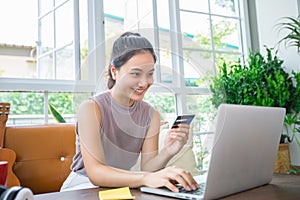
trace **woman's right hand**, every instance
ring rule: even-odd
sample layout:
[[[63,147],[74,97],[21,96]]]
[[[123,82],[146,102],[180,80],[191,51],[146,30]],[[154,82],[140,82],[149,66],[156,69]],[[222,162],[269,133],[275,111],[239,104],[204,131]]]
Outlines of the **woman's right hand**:
[[[181,184],[185,189],[189,191],[191,190],[195,190],[199,188],[199,186],[192,176],[190,172],[174,166],[170,166],[172,167],[167,167],[159,171],[145,174],[144,179],[144,185],[148,187],[156,188],[161,187],[166,187],[172,191],[174,192],[178,192],[178,188],[174,185],[177,184]]]

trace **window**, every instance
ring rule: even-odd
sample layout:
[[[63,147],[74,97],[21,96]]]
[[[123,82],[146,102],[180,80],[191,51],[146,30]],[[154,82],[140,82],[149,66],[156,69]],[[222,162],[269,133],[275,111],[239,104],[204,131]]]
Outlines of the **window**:
[[[74,99],[79,99],[83,96],[87,97],[92,95],[95,89],[96,81],[94,70],[90,70],[89,66],[81,65],[81,61],[85,59],[88,53],[88,1],[66,0],[29,1],[23,3],[15,0],[4,3],[7,5],[1,7],[6,18],[11,19],[16,19],[14,27],[7,23],[3,32],[5,38],[0,45],[1,53],[0,57],[1,61],[0,70],[0,82],[6,84],[0,84],[1,95],[0,96],[0,101],[11,102],[11,110],[8,124],[31,124],[50,123],[54,122],[48,110],[48,103],[56,102],[58,110],[62,112],[64,117],[66,117],[68,122],[74,122],[74,115],[80,102]],[[16,18],[14,11],[21,17]],[[12,28],[20,28],[17,30],[12,30]],[[22,36],[18,35],[22,32]],[[66,104],[70,105],[66,108]],[[9,34],[17,33],[13,35]]]
[[[127,30],[132,31],[136,31],[149,38],[154,45],[159,58],[157,66],[156,83],[151,91],[157,95],[165,95],[174,97],[174,104],[172,105],[177,113],[185,113],[189,111],[186,105],[192,103],[187,95],[200,95],[209,96],[209,86],[205,78],[216,73],[218,65],[224,61],[229,62],[243,56],[245,47],[243,42],[245,33],[244,28],[245,24],[240,13],[243,13],[243,2],[238,0],[227,0],[223,1],[217,0],[180,0],[172,1],[164,0],[156,1],[126,0],[127,1],[105,0],[103,2],[105,21],[106,55],[109,55],[109,51],[112,43],[117,36],[122,32]],[[201,113],[201,109],[196,111]]]
[[[163,121],[169,121],[170,125],[175,118],[176,113],[196,113],[193,130],[195,137],[195,143],[194,148],[197,155],[199,168],[205,168],[207,163],[207,157],[210,147],[206,144],[211,144],[212,136],[210,132],[213,128],[210,123],[214,117],[215,111],[209,100],[209,83],[206,78],[217,73],[217,67],[224,62],[230,62],[235,61],[239,58],[243,59],[244,50],[249,48],[244,45],[246,40],[245,35],[245,22],[240,13],[244,13],[243,1],[235,0],[177,0],[173,1],[165,0],[154,0],[150,1],[134,0],[119,1],[113,0],[104,0],[103,2],[105,17],[105,36],[107,44],[106,47],[110,47],[114,39],[124,31],[135,31],[140,33],[150,39],[155,48],[159,59],[156,68],[156,81],[145,98],[145,100],[150,102],[159,112]],[[109,55],[109,49],[107,49],[107,55]]]
[[[210,97],[208,77],[217,74],[218,66],[224,62],[231,62],[243,57],[248,46],[245,20],[247,18],[243,0],[133,0],[35,0],[23,2],[21,6],[16,6],[16,0],[7,1],[6,6],[0,6],[0,16],[3,12],[2,18],[14,19],[15,12],[22,15],[15,23],[19,30],[12,30],[9,23],[4,26],[8,33],[14,33],[13,39],[25,39],[25,34],[30,36],[30,42],[10,40],[6,38],[5,42],[0,44],[0,101],[11,102],[11,110],[8,124],[32,124],[55,123],[48,110],[48,103],[53,104],[63,115],[67,122],[75,123],[78,106],[83,100],[100,91],[106,90],[106,80],[104,74],[109,61],[112,44],[116,38],[125,31],[139,32],[150,40],[154,46],[158,59],[156,66],[155,82],[145,97],[159,112],[162,120],[172,123],[178,113],[195,113],[196,117],[192,127],[195,138],[194,149],[196,154],[199,169],[205,168],[207,163],[212,137],[210,133],[213,129],[211,122],[215,112],[209,98]],[[21,31],[24,37],[18,37]],[[33,32],[27,33],[28,29]]]
[[[75,60],[74,51],[78,50],[74,46],[74,32],[78,32],[79,29],[74,29],[74,6],[73,1],[69,0],[56,5],[56,1],[39,1],[39,14],[38,18],[39,30],[39,34],[37,50],[38,54],[37,59],[37,77],[41,79],[54,79],[71,80],[75,80],[76,75],[74,67]]]
[[[21,45],[24,51],[31,53],[32,58],[26,57],[27,60],[34,60],[27,65],[15,64],[27,72],[20,75],[20,70],[13,70],[8,76],[8,67],[0,72],[0,81],[6,84],[0,84],[0,90],[7,93],[13,91],[37,93],[43,95],[43,111],[38,113],[48,119],[47,105],[52,94],[57,95],[63,94],[78,95],[78,100],[83,96],[88,96],[106,89],[105,79],[104,75],[108,61],[113,41],[124,31],[132,31],[139,32],[150,40],[155,47],[158,58],[155,77],[156,82],[150,90],[146,100],[156,105],[161,114],[163,120],[172,121],[177,113],[209,113],[213,112],[209,102],[209,85],[206,78],[217,73],[217,66],[224,61],[229,62],[238,58],[242,58],[248,48],[246,39],[245,24],[244,8],[242,0],[154,0],[150,1],[134,0],[46,0],[39,0],[37,5],[30,5],[35,11],[36,35],[33,41],[37,41],[28,46]],[[195,128],[203,130],[205,122],[201,122]],[[199,120],[209,120],[209,117],[199,116]],[[78,102],[74,103],[75,109]]]
[[[10,111],[7,123],[7,125],[36,124],[44,124],[45,122],[50,123],[57,123],[52,116],[48,112],[48,103],[50,103],[56,107],[58,111],[62,114],[65,120],[69,123],[75,123],[75,114],[77,110],[79,104],[85,99],[91,96],[91,94],[85,93],[59,93],[37,92],[1,92],[0,102],[9,102],[11,105]]]

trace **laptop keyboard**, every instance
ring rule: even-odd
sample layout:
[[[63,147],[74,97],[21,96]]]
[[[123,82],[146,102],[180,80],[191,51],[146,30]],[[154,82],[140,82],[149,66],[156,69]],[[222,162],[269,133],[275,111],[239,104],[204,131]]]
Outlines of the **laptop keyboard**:
[[[204,191],[205,183],[200,183],[199,186],[200,187],[196,190],[187,191],[183,186],[178,186],[179,192],[181,193],[185,193],[199,195],[203,195],[204,193]]]

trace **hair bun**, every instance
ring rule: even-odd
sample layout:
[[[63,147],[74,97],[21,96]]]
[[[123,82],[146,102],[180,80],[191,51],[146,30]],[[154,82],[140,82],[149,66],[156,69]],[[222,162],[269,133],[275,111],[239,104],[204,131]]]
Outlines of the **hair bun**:
[[[141,37],[142,36],[138,33],[128,32],[123,33],[120,37],[124,37],[135,36]]]

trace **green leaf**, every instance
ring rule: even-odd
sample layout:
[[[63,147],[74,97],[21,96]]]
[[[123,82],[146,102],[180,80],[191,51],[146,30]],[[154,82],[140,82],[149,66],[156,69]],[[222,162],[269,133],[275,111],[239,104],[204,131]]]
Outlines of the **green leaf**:
[[[284,31],[282,30],[286,31],[287,29],[288,33],[278,41],[281,43],[283,42],[287,47],[293,46],[297,47],[299,53],[300,45],[300,18],[286,17],[284,17],[283,20],[287,20],[287,22],[283,22],[276,25],[279,27],[279,32]]]
[[[66,123],[65,119],[63,118],[61,114],[55,107],[55,106],[50,103],[48,105],[48,109],[49,111],[57,122],[60,123]]]

